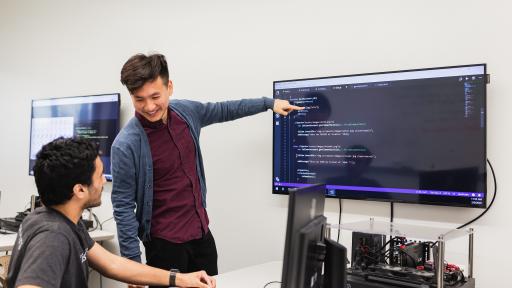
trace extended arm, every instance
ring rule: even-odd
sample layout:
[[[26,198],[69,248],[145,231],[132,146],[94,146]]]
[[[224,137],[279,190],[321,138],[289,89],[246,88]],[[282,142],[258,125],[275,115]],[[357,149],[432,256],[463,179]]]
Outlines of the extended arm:
[[[95,244],[87,254],[90,265],[102,274],[110,278],[127,283],[144,285],[165,286],[169,285],[169,280],[170,272],[161,269],[155,268],[112,254],[99,245]],[[188,287],[211,288],[215,288],[215,280],[207,275],[203,270],[199,272],[185,274],[181,273],[176,273],[176,287]]]
[[[273,110],[274,112],[284,116],[286,116],[293,111],[298,110],[303,110],[304,108],[305,107],[301,107],[290,104],[287,100],[275,99],[274,105],[273,106]]]
[[[194,110],[201,122],[201,127],[207,126],[211,124],[229,121],[256,114],[271,109],[278,114],[285,115],[295,110],[300,110],[304,108],[292,105],[288,101],[279,99],[272,99],[263,97],[263,98],[237,100],[212,103],[213,102],[206,103],[192,102],[195,105]]]

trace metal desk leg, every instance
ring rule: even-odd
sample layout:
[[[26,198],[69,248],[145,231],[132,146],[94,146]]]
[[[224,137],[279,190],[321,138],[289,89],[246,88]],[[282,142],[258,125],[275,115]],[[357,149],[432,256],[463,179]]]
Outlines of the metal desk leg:
[[[444,288],[444,264],[445,244],[444,239],[441,235],[438,239],[438,247],[437,264],[435,268],[436,269],[437,285],[438,288]]]
[[[474,260],[474,239],[473,228],[470,228],[469,241],[468,262],[469,260],[468,267],[468,278],[473,278],[473,272],[474,264],[473,266]]]

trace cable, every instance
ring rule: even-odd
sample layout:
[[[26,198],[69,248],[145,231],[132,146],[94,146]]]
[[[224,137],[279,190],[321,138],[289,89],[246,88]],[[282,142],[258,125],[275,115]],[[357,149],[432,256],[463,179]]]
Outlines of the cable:
[[[272,281],[267,283],[262,287],[265,288],[269,285],[272,284],[278,284],[282,282],[279,281]]]
[[[479,219],[485,214],[486,214],[493,204],[495,200],[497,192],[497,181],[494,169],[489,159],[487,159],[487,162],[491,170],[493,178],[494,184],[494,194],[492,199],[488,207],[479,215],[473,219],[466,223],[456,228],[457,229],[461,229],[471,224]],[[391,202],[391,222],[393,222],[394,215],[394,211],[393,202]]]
[[[113,216],[109,218],[100,223],[100,228],[102,231],[103,227],[103,224],[115,218]]]
[[[489,205],[482,213],[473,219],[466,223],[456,228],[459,229],[460,229],[476,221],[480,218],[485,214],[486,214],[493,204],[495,200],[497,192],[497,182],[495,173],[492,165],[488,158],[487,160],[487,164],[488,163],[491,170],[494,182],[494,194],[490,204]]]
[[[342,205],[341,198],[339,198],[339,214],[338,225],[338,229],[337,242],[339,243],[340,234],[341,228],[341,219],[342,209]]]
[[[407,256],[413,261],[414,265],[414,266],[418,266],[418,264],[415,258],[407,252],[403,250],[401,250],[400,248],[399,253],[402,253]]]
[[[96,223],[96,225],[95,229],[99,228],[98,227],[99,225],[100,230],[103,230],[102,224],[99,220],[99,219],[96,214],[91,212],[93,216]]]
[[[101,231],[102,229],[103,231],[103,223],[111,219],[104,220],[106,221],[100,222],[100,221],[97,215],[91,211],[90,212],[91,214],[94,219],[94,225],[90,231],[89,229],[89,232],[96,231],[99,227]]]
[[[390,222],[393,223],[394,219],[394,202],[390,202]]]

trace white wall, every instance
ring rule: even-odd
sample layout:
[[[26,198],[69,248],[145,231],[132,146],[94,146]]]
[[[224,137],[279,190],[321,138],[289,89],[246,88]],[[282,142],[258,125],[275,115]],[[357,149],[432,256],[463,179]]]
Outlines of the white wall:
[[[175,86],[174,97],[206,101],[214,101],[272,95],[272,81],[278,80],[487,62],[492,77],[488,90],[488,154],[497,172],[499,192],[495,205],[476,225],[476,274],[478,287],[503,287],[508,275],[512,253],[507,244],[512,235],[509,229],[511,195],[510,160],[511,87],[509,83],[512,47],[510,37],[512,3],[508,1],[442,0],[421,1],[401,0],[379,1],[228,1],[50,1],[0,0],[0,151],[0,189],[3,195],[0,205],[0,216],[9,216],[23,209],[31,194],[36,193],[32,178],[27,175],[29,139],[30,99],[117,92],[122,94],[123,124],[133,113],[128,93],[119,82],[120,68],[130,55],[140,52],[159,51],[167,56]],[[219,252],[220,272],[282,258],[287,197],[271,195],[271,112],[249,118],[206,128],[201,137],[209,189],[208,209]],[[458,225],[477,215],[481,210],[401,204],[396,206],[396,218]],[[388,203],[344,201],[344,216],[346,220],[389,216]],[[110,189],[109,183],[104,192],[104,206],[95,210],[103,220],[111,216]],[[330,222],[337,222],[337,201],[329,199],[327,207]],[[466,250],[458,244],[450,245],[454,259]],[[104,281],[104,287],[125,287],[112,281]],[[117,242],[110,242],[108,248],[117,251]],[[116,231],[112,220],[105,228]]]

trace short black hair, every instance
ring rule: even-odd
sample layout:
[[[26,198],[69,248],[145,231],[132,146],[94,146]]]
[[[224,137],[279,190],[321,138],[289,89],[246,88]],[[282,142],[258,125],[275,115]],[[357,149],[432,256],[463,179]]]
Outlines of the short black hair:
[[[99,154],[99,148],[97,144],[89,140],[82,138],[64,138],[60,137],[45,145],[42,148],[37,154],[35,164],[33,168],[35,180],[38,192],[42,202],[46,206],[50,206],[62,204],[71,199],[73,194],[73,188],[76,184],[91,185],[93,175],[95,171],[95,161]]]
[[[137,54],[128,59],[126,63],[123,66],[121,72],[121,83],[126,86],[130,93],[132,94],[147,83],[155,80],[160,76],[165,86],[169,80],[169,74],[167,62],[164,55],[160,54],[153,54],[149,55]]]

